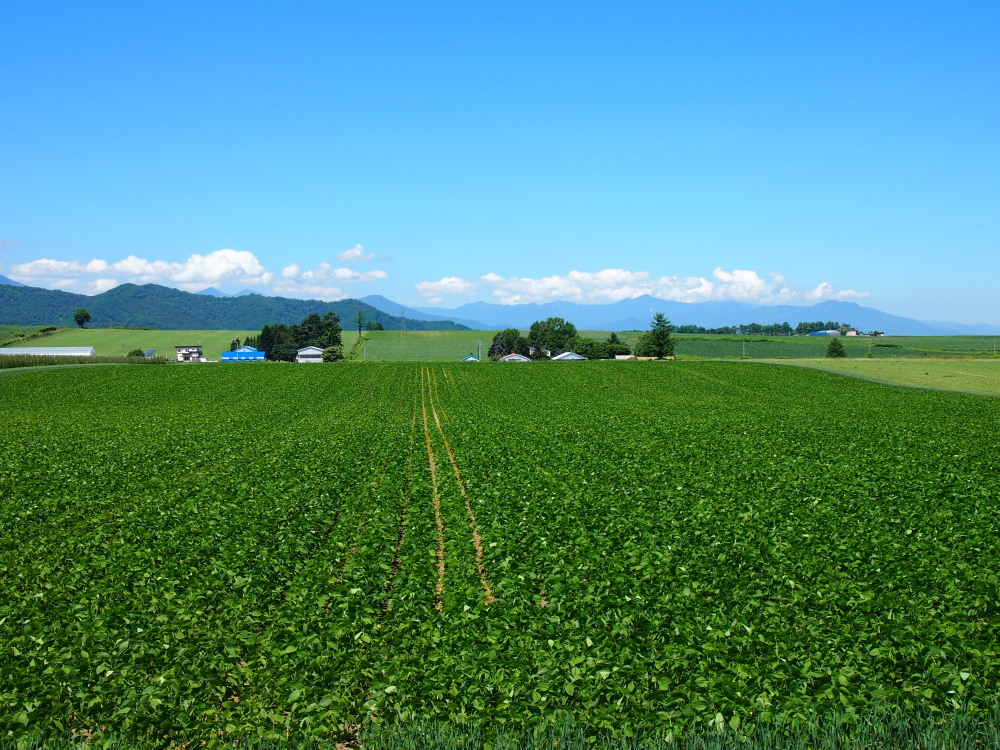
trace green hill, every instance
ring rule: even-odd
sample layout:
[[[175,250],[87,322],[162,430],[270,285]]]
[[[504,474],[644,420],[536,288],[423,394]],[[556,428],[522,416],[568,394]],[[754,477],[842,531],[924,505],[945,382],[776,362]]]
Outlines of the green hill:
[[[79,308],[86,308],[92,316],[90,325],[94,327],[122,326],[174,330],[259,330],[265,325],[277,323],[291,325],[314,313],[321,315],[331,311],[340,316],[342,326],[347,330],[359,309],[367,320],[379,323],[387,330],[463,330],[467,328],[449,321],[418,321],[387,314],[365,303],[352,299],[329,302],[272,297],[255,294],[223,298],[194,294],[153,284],[141,285],[123,284],[104,293],[90,296],[30,287],[0,286],[0,325],[73,325],[73,312]]]

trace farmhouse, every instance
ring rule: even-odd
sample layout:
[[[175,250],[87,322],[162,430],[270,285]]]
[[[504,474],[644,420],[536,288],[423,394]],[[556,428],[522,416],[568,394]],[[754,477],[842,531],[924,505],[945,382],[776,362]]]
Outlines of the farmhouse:
[[[463,362],[480,362],[479,358],[472,354],[470,354],[460,360]]]
[[[259,361],[265,361],[265,352],[249,346],[242,346],[232,351],[223,352],[220,359],[221,362],[236,362]]]
[[[175,346],[177,362],[200,362],[205,361],[201,344],[194,346]]]
[[[531,360],[527,357],[523,355],[519,354],[515,352],[504,356],[498,359],[499,362],[530,362]]]
[[[322,363],[323,348],[314,346],[308,346],[297,350],[296,362],[300,363]]]
[[[574,352],[564,352],[552,358],[553,361],[577,361],[586,360],[589,358]]]
[[[0,355],[20,355],[43,356],[83,356],[90,357],[95,356],[96,352],[94,347],[8,347],[4,348],[0,348]]]

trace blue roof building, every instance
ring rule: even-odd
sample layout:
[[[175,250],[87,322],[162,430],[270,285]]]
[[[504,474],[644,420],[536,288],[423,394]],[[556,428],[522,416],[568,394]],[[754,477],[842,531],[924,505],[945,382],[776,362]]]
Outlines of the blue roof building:
[[[266,361],[265,352],[248,346],[242,346],[233,351],[223,352],[220,359],[221,362],[241,362]]]

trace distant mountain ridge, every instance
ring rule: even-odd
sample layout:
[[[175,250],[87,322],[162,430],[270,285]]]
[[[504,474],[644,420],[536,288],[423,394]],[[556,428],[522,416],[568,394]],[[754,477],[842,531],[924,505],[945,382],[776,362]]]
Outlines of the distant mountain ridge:
[[[413,330],[465,330],[466,327],[447,321],[426,322],[400,318],[358,300],[349,299],[332,302],[271,297],[255,294],[227,297],[188,293],[173,288],[150,284],[145,285],[123,284],[100,294],[91,296],[3,283],[0,287],[0,323],[11,325],[75,325],[72,314],[79,308],[86,308],[91,316],[90,327],[122,326],[174,330],[260,330],[263,326],[276,323],[294,324],[313,313],[322,315],[330,311],[339,315],[342,327],[348,331],[357,312],[361,311],[365,319],[380,323],[388,330],[398,330],[404,327]]]
[[[851,302],[827,301],[808,306],[751,304],[738,302],[718,302],[684,303],[644,295],[613,303],[588,305],[564,301],[540,304],[508,305],[474,302],[450,309],[434,308],[414,308],[419,312],[462,322],[473,329],[496,330],[511,327],[526,329],[532,322],[555,316],[564,318],[580,329],[603,330],[646,330],[654,312],[662,312],[676,325],[695,325],[710,328],[756,323],[765,324],[787,322],[794,328],[799,322],[836,321],[849,324],[861,330],[880,330],[890,335],[1000,335],[1000,326],[984,324],[977,325],[917,320],[894,315]]]
[[[0,285],[6,285],[18,287],[23,287],[25,285],[2,275],[0,275]]]

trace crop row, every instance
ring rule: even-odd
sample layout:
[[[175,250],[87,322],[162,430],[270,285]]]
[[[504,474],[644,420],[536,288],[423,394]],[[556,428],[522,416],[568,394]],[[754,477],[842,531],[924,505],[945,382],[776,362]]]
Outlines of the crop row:
[[[0,737],[121,735],[150,738],[222,740],[253,736],[329,738],[353,733],[361,724],[429,720],[530,726],[572,712],[582,724],[615,728],[635,724],[685,731],[724,718],[727,726],[894,705],[944,711],[994,701],[998,686],[998,401],[984,398],[890,388],[814,371],[742,364],[677,362],[543,367],[360,364],[334,368],[92,368],[35,373],[7,379],[0,400],[7,428],[0,436],[0,699]]]

